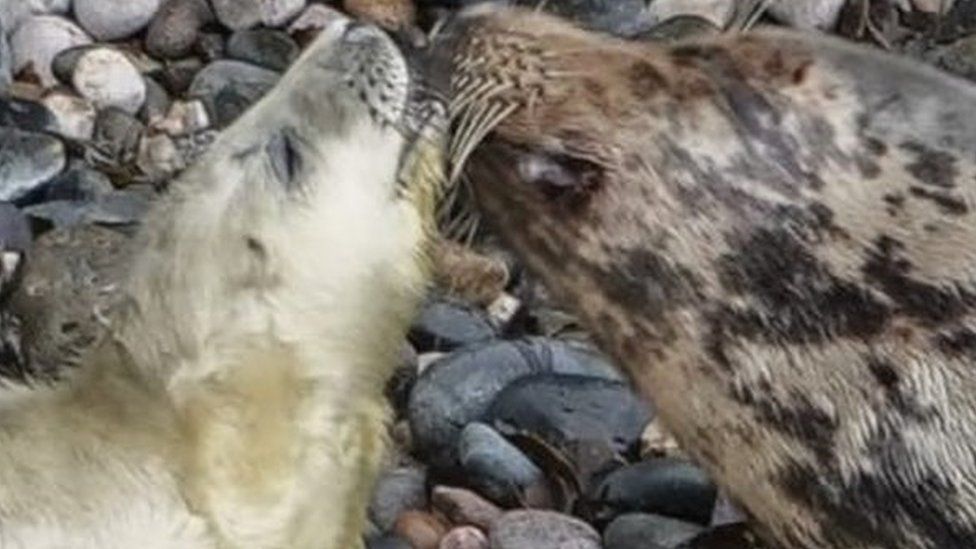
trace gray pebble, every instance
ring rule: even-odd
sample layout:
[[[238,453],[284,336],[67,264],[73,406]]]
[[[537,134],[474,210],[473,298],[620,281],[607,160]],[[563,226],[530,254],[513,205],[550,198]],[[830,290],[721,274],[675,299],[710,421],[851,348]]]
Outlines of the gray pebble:
[[[472,423],[463,428],[458,445],[458,454],[462,470],[468,483],[481,494],[502,505],[513,506],[517,504],[522,493],[531,486],[544,481],[543,472],[517,448],[496,431],[487,425],[480,423]]]
[[[196,75],[188,91],[188,96],[203,100],[218,127],[225,127],[231,123],[251,105],[259,99],[275,85],[280,77],[279,73],[248,63],[231,60],[219,60],[208,65]]]
[[[226,49],[226,55],[230,58],[251,63],[272,70],[285,71],[298,56],[300,52],[298,45],[288,34],[282,31],[271,29],[246,29],[234,33],[227,42]]]
[[[0,127],[0,200],[13,200],[21,197],[48,181],[61,172],[66,163],[66,154],[64,144],[58,139],[48,135],[30,132],[8,127]]]
[[[603,535],[604,549],[676,549],[704,531],[703,526],[663,516],[641,513],[624,514],[615,519],[606,529]]]
[[[589,525],[582,521],[573,517],[549,511],[535,510],[521,510],[507,512],[494,523],[489,534],[492,549],[602,549],[600,535]]]

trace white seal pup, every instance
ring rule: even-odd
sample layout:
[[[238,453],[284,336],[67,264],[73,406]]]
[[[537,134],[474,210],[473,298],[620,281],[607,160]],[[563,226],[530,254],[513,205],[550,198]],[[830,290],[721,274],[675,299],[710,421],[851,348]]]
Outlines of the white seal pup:
[[[124,304],[112,314],[106,337],[65,380],[51,385],[10,383],[0,391],[0,547],[33,549],[234,548],[345,549],[360,546],[366,506],[384,445],[386,413],[382,387],[395,366],[396,353],[427,279],[425,254],[441,167],[437,103],[419,93],[419,84],[391,39],[376,28],[339,18],[327,27],[271,92],[221,135],[210,151],[176,181],[144,226],[125,290]]]

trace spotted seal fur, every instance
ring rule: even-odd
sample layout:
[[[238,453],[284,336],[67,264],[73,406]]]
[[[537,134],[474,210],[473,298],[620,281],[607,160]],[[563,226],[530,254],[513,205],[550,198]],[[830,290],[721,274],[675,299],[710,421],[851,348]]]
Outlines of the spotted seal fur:
[[[556,18],[528,11],[481,11],[452,21],[439,38],[443,64],[452,75],[453,161],[471,182],[482,213],[554,295],[573,307],[598,340],[630,373],[684,447],[744,506],[768,541],[786,548],[960,548],[976,546],[976,92],[972,85],[913,62],[828,37],[771,29],[664,45],[626,42],[580,30]]]
[[[342,18],[331,22],[274,89],[220,136],[208,153],[175,182],[143,228],[120,308],[112,313],[105,338],[65,380],[54,384],[6,384],[0,391],[0,546],[7,548],[332,548],[361,547],[366,505],[382,454],[387,414],[383,389],[427,278],[425,254],[439,180],[444,107],[427,95],[396,45],[380,30]]]

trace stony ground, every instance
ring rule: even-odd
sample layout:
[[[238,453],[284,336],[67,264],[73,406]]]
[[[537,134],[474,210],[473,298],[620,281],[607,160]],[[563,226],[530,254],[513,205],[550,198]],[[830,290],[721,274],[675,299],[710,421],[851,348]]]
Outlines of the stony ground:
[[[155,197],[234,119],[272,86],[318,29],[341,10],[419,39],[443,15],[473,2],[458,0],[351,0],[325,3],[303,0],[0,0],[0,359],[0,369],[6,376],[51,375],[93,340],[100,314],[117,298],[114,289],[127,264],[131,234]],[[402,364],[388,391],[397,417],[391,433],[397,445],[370,507],[370,549],[538,549],[735,548],[755,546],[747,524],[654,420],[653,404],[641,400],[562,309],[487,234],[478,234],[473,244],[441,247],[439,290],[429,298],[403,346]],[[543,6],[597,30],[636,40],[666,40],[764,24],[788,25],[836,34],[928,62],[968,78],[976,78],[976,0],[552,0]],[[7,259],[27,256],[14,271]]]

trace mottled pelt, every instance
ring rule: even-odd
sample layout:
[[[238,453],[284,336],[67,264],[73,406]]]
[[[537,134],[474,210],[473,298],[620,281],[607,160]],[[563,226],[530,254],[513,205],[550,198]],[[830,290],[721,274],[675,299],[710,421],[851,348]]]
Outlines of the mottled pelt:
[[[555,18],[523,10],[465,14],[440,35],[446,67],[453,75],[454,169],[471,180],[483,215],[555,294],[576,310],[604,348],[628,369],[678,439],[748,511],[767,540],[789,548],[966,548],[976,546],[976,94],[972,85],[916,63],[827,37],[773,30],[692,40],[673,45],[627,42],[585,32]]]

